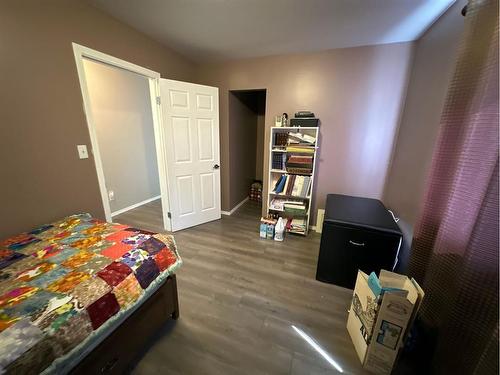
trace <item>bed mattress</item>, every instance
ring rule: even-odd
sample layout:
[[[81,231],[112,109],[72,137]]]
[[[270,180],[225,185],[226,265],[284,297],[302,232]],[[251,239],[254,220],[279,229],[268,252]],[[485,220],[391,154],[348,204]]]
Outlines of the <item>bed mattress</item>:
[[[164,282],[182,263],[172,236],[142,230],[124,225],[101,222],[86,214],[78,214],[0,242],[0,373],[65,373],[69,370],[122,322]]]

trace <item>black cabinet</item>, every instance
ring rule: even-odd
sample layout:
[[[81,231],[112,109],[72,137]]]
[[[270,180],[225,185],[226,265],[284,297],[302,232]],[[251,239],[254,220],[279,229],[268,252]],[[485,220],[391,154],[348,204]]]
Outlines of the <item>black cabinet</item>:
[[[391,215],[379,200],[334,194],[328,194],[327,199],[316,276],[318,280],[353,289],[354,287],[358,268],[367,273],[374,271],[378,274],[381,269],[392,270],[397,258],[398,251],[401,244],[402,236],[401,232]]]

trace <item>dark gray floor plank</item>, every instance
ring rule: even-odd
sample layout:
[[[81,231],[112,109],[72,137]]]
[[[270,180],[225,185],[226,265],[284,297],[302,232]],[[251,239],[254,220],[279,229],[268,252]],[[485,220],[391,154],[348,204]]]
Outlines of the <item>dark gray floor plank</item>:
[[[356,374],[364,373],[346,330],[347,312],[352,294],[350,290],[316,281],[314,277],[319,249],[320,236],[312,231],[307,237],[289,236],[282,243],[259,238],[258,228],[261,206],[249,202],[231,216],[224,216],[219,220],[174,233],[184,264],[177,274],[180,305],[180,320],[169,322],[134,367],[134,374],[154,374],[158,373],[189,374],[323,374],[338,372],[292,329],[292,325],[298,326],[327,351],[340,365],[345,373]],[[159,200],[115,217],[115,221],[151,230],[162,232],[161,205]]]

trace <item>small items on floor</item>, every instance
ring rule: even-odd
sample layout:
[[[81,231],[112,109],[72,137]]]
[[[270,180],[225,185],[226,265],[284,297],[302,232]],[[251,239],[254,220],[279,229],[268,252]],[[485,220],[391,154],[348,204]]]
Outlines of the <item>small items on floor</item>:
[[[266,217],[266,218],[262,217],[261,219],[260,226],[260,238],[267,239],[274,239],[274,232],[277,221],[276,219],[270,217]]]
[[[283,218],[279,217],[278,219],[271,217],[265,217],[267,218],[262,217],[260,225],[260,237],[264,239],[273,239],[276,241],[284,241],[285,223]]]
[[[284,221],[282,217],[279,217],[277,222],[275,226],[275,231],[274,240],[277,241],[283,241],[284,239],[285,225]]]
[[[257,180],[255,180],[252,184],[249,191],[249,200],[257,202],[262,202],[262,182]]]

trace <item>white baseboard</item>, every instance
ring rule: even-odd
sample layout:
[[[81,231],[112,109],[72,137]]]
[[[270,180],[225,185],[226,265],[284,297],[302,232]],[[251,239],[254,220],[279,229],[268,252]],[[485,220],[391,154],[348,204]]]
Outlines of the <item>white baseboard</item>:
[[[230,211],[221,211],[221,214],[226,215],[230,215],[232,214],[238,209],[245,203],[249,200],[249,199],[248,195],[244,200],[239,203]]]
[[[123,213],[143,205],[154,201],[160,199],[161,199],[161,195],[159,195],[132,205],[116,211],[111,213],[111,217],[116,216]]]

